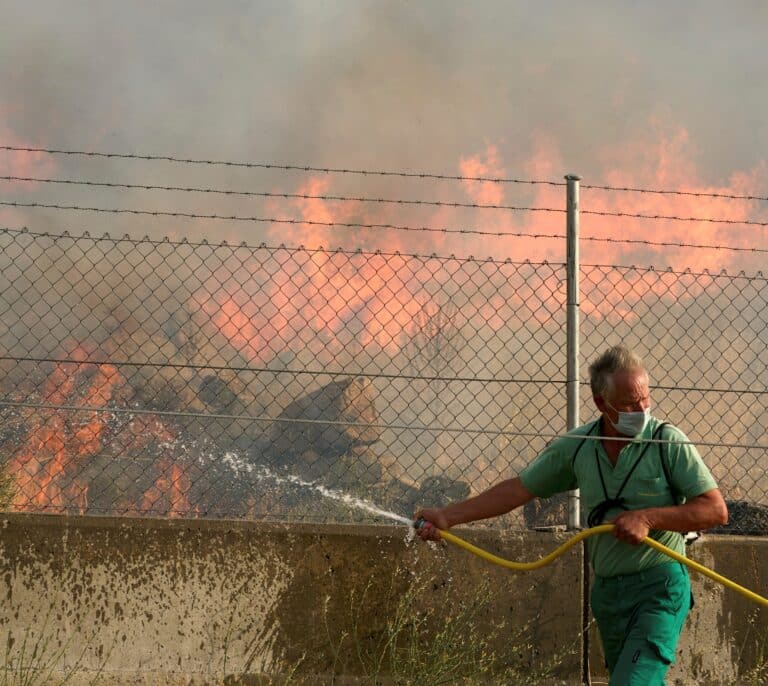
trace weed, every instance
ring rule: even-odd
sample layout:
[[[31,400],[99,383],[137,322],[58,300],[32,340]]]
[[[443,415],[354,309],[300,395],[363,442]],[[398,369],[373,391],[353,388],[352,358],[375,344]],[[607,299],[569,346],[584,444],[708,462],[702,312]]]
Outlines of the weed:
[[[77,673],[82,676],[80,668],[88,648],[88,641],[83,641],[84,645],[74,664],[70,665],[62,674],[60,670],[60,662],[67,653],[78,632],[70,631],[67,640],[54,646],[55,632],[50,630],[50,621],[53,608],[49,608],[41,625],[34,630],[27,627],[19,645],[11,630],[7,635],[3,666],[0,672],[0,686],[31,686],[55,684],[63,686]],[[96,684],[101,677],[102,671],[111,653],[111,648],[103,657],[100,665],[89,682],[90,686]]]
[[[422,604],[421,599],[428,596],[426,583],[409,585],[405,592],[399,595],[381,631],[364,634],[356,623],[349,639],[355,642],[354,649],[364,673],[366,683],[375,684],[387,683],[396,686],[423,684],[442,686],[457,684],[468,686],[495,684],[533,686],[549,675],[562,658],[557,658],[540,670],[532,669],[530,662],[535,650],[529,638],[530,628],[528,624],[513,630],[501,622],[489,628],[487,619],[494,596],[487,583],[480,586],[471,597],[447,608]],[[493,647],[501,643],[506,646],[502,654]]]
[[[740,664],[742,659],[745,647],[749,644],[749,633],[753,631],[757,632],[754,638],[754,660],[751,660],[752,666],[745,672],[739,675],[738,686],[764,686],[768,681],[768,632],[763,628],[757,627],[758,613],[753,613],[748,620],[748,630],[744,640],[742,646],[737,663]]]
[[[326,647],[332,660],[331,672],[323,675],[311,675],[298,672],[305,655],[289,668],[282,667],[278,675],[250,675],[246,666],[240,673],[228,675],[223,682],[228,685],[291,686],[322,683],[326,686],[354,683],[364,686],[491,686],[534,686],[550,682],[553,670],[565,659],[567,650],[536,670],[531,665],[537,650],[530,639],[531,629],[529,624],[513,629],[500,622],[488,628],[488,618],[494,597],[487,583],[482,585],[467,599],[446,608],[423,600],[435,598],[429,591],[430,582],[409,584],[403,592],[394,580],[388,594],[373,579],[361,592],[353,593],[348,606],[350,623],[343,629],[330,617],[329,598],[325,602]],[[381,627],[371,628],[371,613],[385,618]],[[503,645],[503,650],[493,647]]]
[[[8,473],[7,463],[0,466],[0,511],[8,511],[10,508],[16,492],[16,487],[14,477]]]

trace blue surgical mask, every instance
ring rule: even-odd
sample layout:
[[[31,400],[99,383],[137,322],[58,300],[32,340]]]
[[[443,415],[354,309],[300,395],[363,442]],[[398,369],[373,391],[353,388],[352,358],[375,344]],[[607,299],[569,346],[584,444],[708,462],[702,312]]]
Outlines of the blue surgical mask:
[[[610,422],[616,431],[625,436],[634,437],[641,433],[645,428],[650,418],[651,414],[650,407],[642,411],[630,412],[621,412],[617,410],[606,400],[606,404],[618,413],[618,420],[615,424]]]

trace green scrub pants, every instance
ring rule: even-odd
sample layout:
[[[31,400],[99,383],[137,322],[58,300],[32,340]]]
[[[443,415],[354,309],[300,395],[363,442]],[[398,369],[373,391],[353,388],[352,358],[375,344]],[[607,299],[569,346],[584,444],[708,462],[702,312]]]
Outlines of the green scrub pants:
[[[591,596],[591,607],[598,624],[610,677],[609,686],[664,686],[664,677],[675,656],[675,650],[686,616],[693,604],[687,568],[679,562],[670,562],[637,573],[612,577],[596,577]]]

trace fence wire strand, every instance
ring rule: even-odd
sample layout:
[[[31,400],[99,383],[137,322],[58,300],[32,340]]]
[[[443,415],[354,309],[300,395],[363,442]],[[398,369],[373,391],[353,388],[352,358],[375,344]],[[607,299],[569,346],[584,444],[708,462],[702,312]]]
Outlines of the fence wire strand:
[[[106,214],[217,220],[294,226],[299,225],[338,228],[378,230],[389,230],[416,233],[429,233],[484,236],[497,238],[510,237],[541,239],[564,239],[563,233],[534,233],[522,231],[492,231],[475,228],[459,228],[401,225],[388,223],[375,223],[324,221],[270,217],[216,214],[207,214],[179,211],[170,211],[129,208],[107,208],[51,203],[6,201],[0,201],[1,206],[66,210]],[[612,244],[642,245],[650,247],[675,247],[751,253],[767,253],[768,249],[755,247],[734,246],[719,244],[705,244],[680,241],[658,241],[643,239],[617,238],[598,236],[582,236],[580,240]],[[673,217],[653,217],[647,216],[646,219],[673,219]],[[680,221],[709,221],[695,218],[682,219]],[[725,220],[723,223],[736,224],[745,222]],[[611,213],[596,212],[595,214],[607,215]],[[746,222],[761,225],[765,224],[760,222]],[[642,215],[631,215],[637,217]]]
[[[230,190],[225,189],[102,182],[68,179],[58,179],[12,176],[0,176],[0,180],[30,182],[101,188],[128,190],[152,190],[248,197],[333,201],[385,204],[473,209],[486,209],[522,212],[534,212],[566,214],[565,208],[473,203],[454,201],[443,201],[412,199],[382,198],[317,194],[285,193]],[[686,216],[583,209],[581,214],[608,217],[731,225],[768,226],[768,222],[738,218],[720,218],[693,216]],[[74,209],[109,212],[114,210],[58,205],[35,204],[19,204],[16,206],[43,207],[58,209]],[[130,212],[145,214],[147,210],[120,210]],[[231,216],[222,218],[235,219]]]
[[[273,163],[262,163],[183,158],[166,155],[115,153],[99,151],[66,150],[53,148],[0,145],[0,150],[80,157],[105,158],[145,161],[161,161],[197,165],[251,168],[259,168],[268,170],[350,174],[366,176],[390,176],[417,179],[464,181],[505,184],[543,185],[562,188],[566,185],[563,181],[442,174],[437,173],[337,168]],[[613,192],[681,196],[754,201],[768,201],[768,196],[704,191],[694,191],[678,189],[656,189],[583,183],[580,188]]]

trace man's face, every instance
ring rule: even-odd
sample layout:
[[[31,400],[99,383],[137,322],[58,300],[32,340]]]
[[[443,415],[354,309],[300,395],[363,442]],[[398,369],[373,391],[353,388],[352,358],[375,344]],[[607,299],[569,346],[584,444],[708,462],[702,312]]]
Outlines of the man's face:
[[[595,397],[595,402],[598,408],[609,420],[613,424],[618,423],[618,412],[641,412],[650,407],[650,398],[649,381],[647,373],[641,369],[632,370],[622,370],[614,373],[604,397],[599,396]]]

